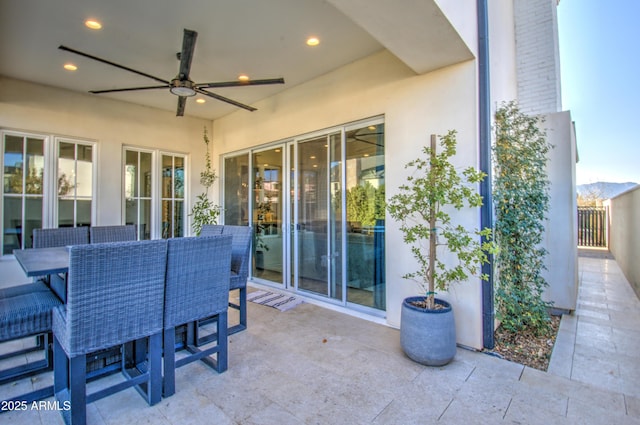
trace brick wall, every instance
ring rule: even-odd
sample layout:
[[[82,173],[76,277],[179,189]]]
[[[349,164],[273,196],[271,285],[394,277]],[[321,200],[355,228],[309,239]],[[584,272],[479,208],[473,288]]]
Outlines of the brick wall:
[[[518,100],[522,111],[529,114],[536,114],[557,112],[561,110],[560,68],[557,19],[557,0],[514,0],[515,27],[516,39],[516,53],[518,88]]]

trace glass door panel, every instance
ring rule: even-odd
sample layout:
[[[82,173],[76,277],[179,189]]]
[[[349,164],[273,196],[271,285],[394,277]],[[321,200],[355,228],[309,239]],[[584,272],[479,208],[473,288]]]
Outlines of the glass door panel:
[[[61,141],[58,146],[58,227],[90,226],[92,214],[93,170],[93,146]]]
[[[249,201],[248,197],[249,189],[249,154],[243,154],[233,157],[225,158],[224,163],[224,180],[225,184],[224,191],[224,223],[228,225],[243,225],[245,226],[249,224]]]
[[[44,162],[44,140],[29,137],[6,135],[4,141],[4,151],[3,226],[2,254],[11,254],[13,249],[28,248],[32,247],[31,233],[34,228],[42,227]]]
[[[253,193],[252,200],[252,223],[254,231],[254,276],[277,283],[284,283],[283,246],[283,218],[284,214],[283,183],[284,157],[283,146],[277,147],[253,153],[252,160]]]
[[[125,186],[124,190],[125,204],[125,224],[132,224],[136,226],[138,238],[142,240],[147,239],[151,239],[151,217],[152,185],[151,181],[152,177],[152,153],[133,150],[125,150],[125,163],[124,176]]]
[[[384,157],[384,134],[383,123],[355,129],[346,132],[346,225],[347,239],[346,243],[347,255],[347,302],[383,310],[385,309],[384,219],[385,214]]]
[[[184,236],[184,182],[185,164],[184,157],[175,155],[162,155],[161,161],[162,177],[161,221],[162,225],[161,230],[161,237],[165,238],[180,237]]]
[[[298,144],[298,155],[295,170],[297,174],[297,218],[295,227],[297,231],[297,290],[303,290],[337,299],[342,299],[342,286],[336,276],[340,276],[339,269],[340,260],[339,251],[335,248],[341,244],[336,241],[336,217],[332,207],[330,187],[332,183],[329,171],[329,140],[333,140],[333,136],[324,136],[305,141]]]

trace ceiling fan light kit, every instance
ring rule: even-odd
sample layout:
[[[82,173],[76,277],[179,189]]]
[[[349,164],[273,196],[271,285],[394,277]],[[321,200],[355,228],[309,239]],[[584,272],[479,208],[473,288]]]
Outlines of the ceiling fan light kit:
[[[171,85],[170,92],[175,95],[188,97],[195,96],[196,92],[193,88],[193,82],[189,80],[181,80],[177,78],[171,80]]]
[[[169,81],[154,76],[77,50],[61,45],[59,49],[82,56],[155,80],[163,85],[148,86],[101,90],[93,90],[89,92],[95,94],[142,90],[169,89],[170,93],[179,96],[176,116],[183,116],[187,97],[191,97],[199,93],[249,111],[255,111],[255,108],[206,90],[210,88],[233,87],[252,85],[284,84],[284,78],[253,80],[248,79],[239,81],[199,83],[194,83],[189,76],[197,35],[196,31],[184,29],[182,50],[176,55],[180,61],[179,74]]]

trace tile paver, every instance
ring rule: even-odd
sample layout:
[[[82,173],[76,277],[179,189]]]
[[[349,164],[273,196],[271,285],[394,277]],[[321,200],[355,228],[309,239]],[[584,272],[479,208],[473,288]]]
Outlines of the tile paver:
[[[640,305],[614,260],[580,257],[581,283],[577,310],[571,315],[564,316],[548,372],[542,372],[481,353],[460,349],[453,363],[441,368],[423,367],[407,359],[400,350],[398,330],[306,303],[284,313],[270,308],[249,303],[249,329],[230,337],[229,370],[220,375],[198,362],[177,370],[177,394],[151,407],[132,389],[93,403],[89,409],[89,424],[263,424],[422,424],[426,423],[469,424],[596,424],[607,423],[640,424]],[[0,414],[0,422],[23,425],[63,423],[57,411],[28,411]],[[0,386],[0,399],[21,386],[33,385],[27,380],[12,386]],[[51,376],[37,376],[36,385],[43,385]]]

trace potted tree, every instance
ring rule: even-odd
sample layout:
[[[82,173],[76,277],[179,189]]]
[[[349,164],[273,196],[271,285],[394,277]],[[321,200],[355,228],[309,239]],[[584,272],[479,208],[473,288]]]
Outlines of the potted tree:
[[[387,206],[390,216],[399,221],[405,243],[409,245],[418,266],[418,270],[405,274],[403,278],[418,282],[425,294],[407,298],[403,302],[401,314],[401,345],[405,353],[412,359],[420,363],[432,366],[440,366],[448,363],[454,358],[456,350],[455,324],[452,307],[447,301],[436,298],[436,291],[446,291],[451,283],[465,281],[472,275],[479,274],[480,265],[488,261],[487,253],[495,251],[495,246],[491,240],[491,229],[469,231],[461,225],[453,225],[450,209],[475,208],[482,206],[482,198],[475,188],[485,177],[484,173],[470,166],[459,173],[449,159],[456,154],[456,131],[450,131],[439,139],[441,151],[437,151],[437,139],[435,135],[431,135],[431,145],[422,149],[425,158],[418,158],[408,163],[404,168],[414,168],[413,174],[407,178],[407,183],[399,187],[399,193],[391,197]],[[437,253],[444,249],[457,258],[457,264],[450,264],[441,260]]]

